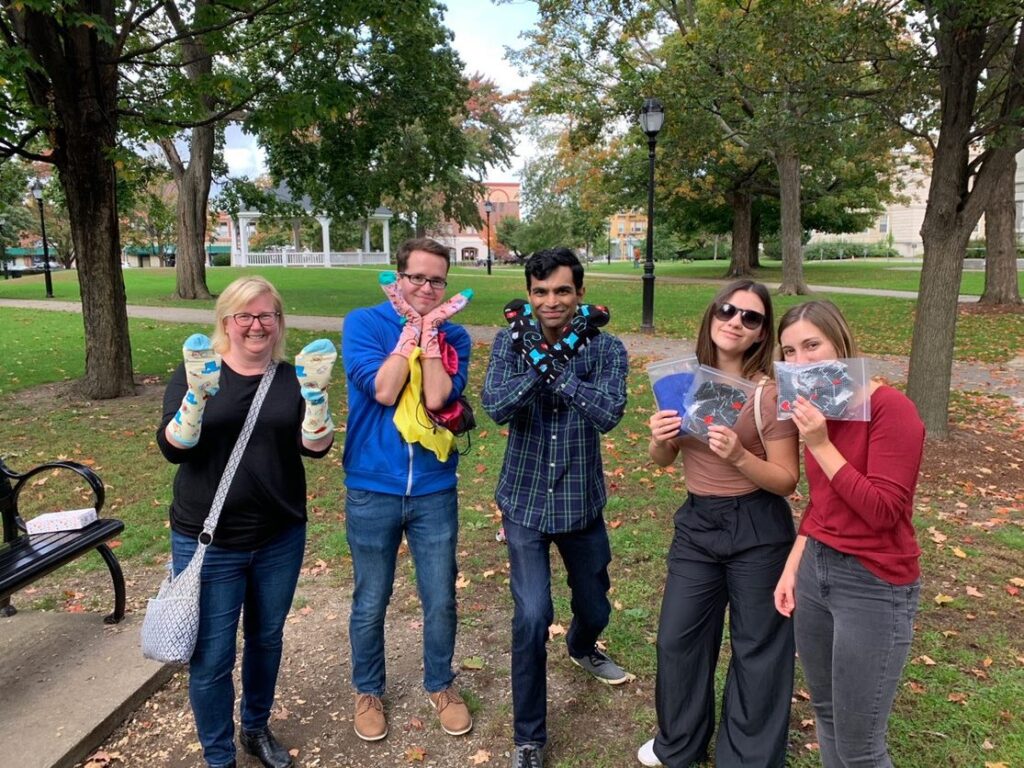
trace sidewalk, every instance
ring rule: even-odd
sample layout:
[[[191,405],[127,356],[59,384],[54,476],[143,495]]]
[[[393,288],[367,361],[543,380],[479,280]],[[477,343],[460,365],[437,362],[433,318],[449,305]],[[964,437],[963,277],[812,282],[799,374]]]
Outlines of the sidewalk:
[[[1024,402],[1024,358],[1017,358],[1004,364],[988,364],[954,361],[952,372],[952,389],[1007,395]],[[654,361],[693,353],[693,340],[628,333],[619,335],[631,356],[641,356]],[[213,310],[201,309],[128,305],[128,317],[185,323],[210,324],[213,320]],[[343,317],[299,315],[287,315],[288,327],[328,333],[333,339],[343,325]],[[894,382],[906,382],[909,366],[909,358],[901,356],[872,356],[873,372]],[[0,299],[0,307],[70,312],[81,312],[80,302]],[[498,326],[465,326],[475,343],[491,344]],[[867,289],[843,289],[842,292],[857,293],[864,295],[914,297],[913,293]],[[816,290],[826,290],[825,286],[810,286]],[[668,280],[685,280],[680,278],[664,278]],[[827,290],[840,291],[830,286]]]

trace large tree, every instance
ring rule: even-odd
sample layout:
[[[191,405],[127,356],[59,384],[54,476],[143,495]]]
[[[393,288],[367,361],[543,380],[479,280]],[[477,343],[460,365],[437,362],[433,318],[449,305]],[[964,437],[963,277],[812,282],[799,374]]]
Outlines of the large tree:
[[[907,390],[931,435],[944,438],[948,433],[948,405],[960,285],[965,249],[981,216],[990,205],[1013,166],[1014,157],[1024,146],[1021,129],[1024,118],[1024,32],[1021,3],[1008,0],[940,0],[907,4],[915,10],[913,36],[918,43],[916,67],[938,75],[937,108],[916,130],[930,141],[934,135],[928,202],[921,231],[924,255]]]
[[[666,105],[667,121],[659,142],[659,197],[671,210],[674,196],[684,198],[684,207],[692,209],[694,202],[729,209],[733,235],[732,275],[748,273],[756,254],[760,197],[778,198],[784,246],[784,292],[803,292],[800,247],[804,226],[802,186],[835,192],[855,182],[874,190],[873,195],[857,194],[858,202],[874,210],[888,189],[894,132],[865,107],[864,94],[882,89],[890,72],[878,63],[887,56],[891,25],[882,14],[826,0],[772,0],[724,4],[710,0],[670,4],[652,0],[556,0],[542,5],[541,22],[519,60],[541,74],[542,81],[529,92],[530,107],[543,114],[567,113],[576,121],[577,133],[591,142],[628,117],[631,121],[641,94],[657,95]],[[872,177],[859,172],[866,164],[874,169]]]

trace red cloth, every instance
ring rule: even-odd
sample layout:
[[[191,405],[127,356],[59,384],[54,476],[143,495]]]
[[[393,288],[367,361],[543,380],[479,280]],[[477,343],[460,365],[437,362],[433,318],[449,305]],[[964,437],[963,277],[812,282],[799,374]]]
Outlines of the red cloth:
[[[828,421],[828,433],[831,441],[847,461],[830,482],[810,452],[805,449],[805,464],[810,493],[810,501],[801,521],[800,532],[844,553],[854,556],[873,574],[894,585],[910,584],[920,576],[919,559],[920,551],[912,522],[913,502],[922,456],[925,431],[914,405],[906,396],[891,387],[880,386],[871,397],[871,422]]]

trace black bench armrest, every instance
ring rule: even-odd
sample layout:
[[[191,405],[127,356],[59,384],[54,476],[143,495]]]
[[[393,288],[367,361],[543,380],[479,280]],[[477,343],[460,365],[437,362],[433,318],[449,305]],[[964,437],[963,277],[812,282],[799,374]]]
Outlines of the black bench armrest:
[[[99,515],[105,500],[105,490],[101,479],[92,469],[78,462],[70,461],[57,461],[44,463],[23,473],[14,472],[0,459],[0,510],[3,520],[3,542],[10,542],[23,535],[26,529],[24,522],[18,513],[18,496],[31,478],[45,471],[56,469],[67,469],[81,476],[89,485],[93,493],[94,501],[93,505]]]

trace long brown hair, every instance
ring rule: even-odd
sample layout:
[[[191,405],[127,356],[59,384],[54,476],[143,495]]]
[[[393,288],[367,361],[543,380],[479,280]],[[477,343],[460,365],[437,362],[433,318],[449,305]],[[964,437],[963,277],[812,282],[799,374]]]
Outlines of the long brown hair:
[[[773,323],[773,312],[770,294],[765,286],[754,281],[742,279],[732,282],[719,291],[705,311],[698,334],[696,344],[696,355],[700,364],[717,366],[717,348],[711,338],[711,326],[714,310],[729,299],[735,292],[746,291],[754,293],[763,303],[765,317],[761,328],[762,338],[754,343],[743,355],[742,374],[744,378],[753,379],[763,375],[772,375],[775,338],[772,333]]]
[[[792,307],[784,313],[779,322],[778,337],[780,344],[783,331],[797,322],[805,320],[815,326],[832,345],[838,358],[859,357],[859,352],[848,323],[837,306],[828,300],[812,300]]]

